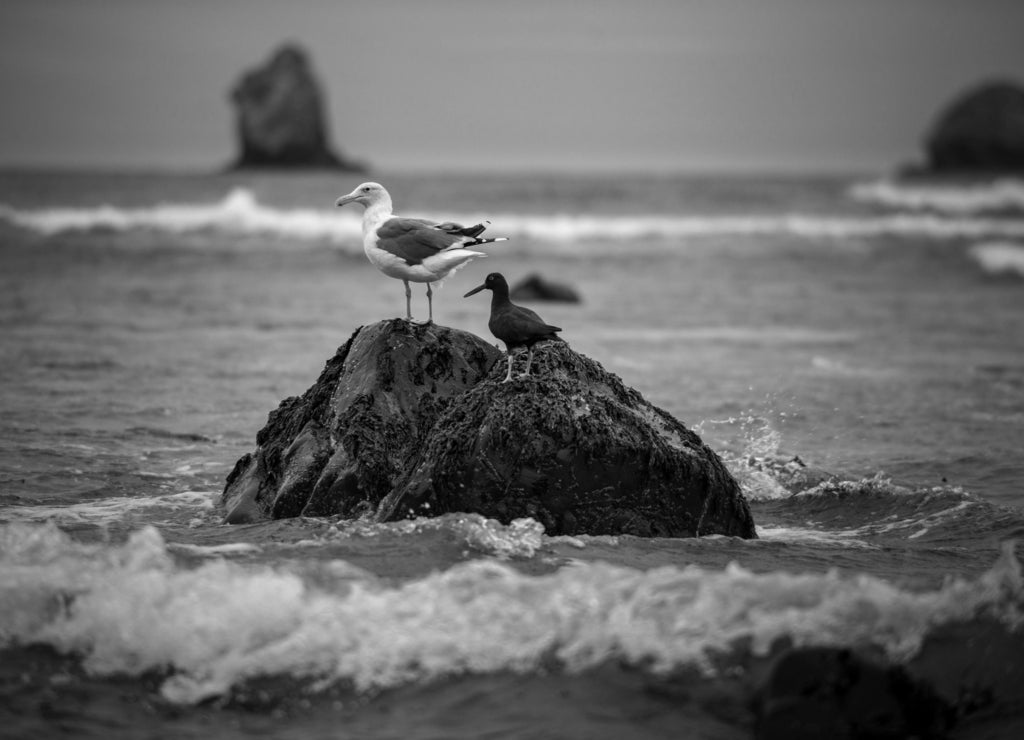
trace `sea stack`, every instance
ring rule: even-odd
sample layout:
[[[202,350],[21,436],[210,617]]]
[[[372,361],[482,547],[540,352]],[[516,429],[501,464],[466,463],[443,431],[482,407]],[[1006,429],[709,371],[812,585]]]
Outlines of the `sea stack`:
[[[925,174],[986,175],[1024,174],[1024,89],[1018,84],[1007,81],[993,81],[969,90],[951,103],[939,116],[926,137],[925,144],[928,159]]]
[[[232,90],[230,98],[235,108],[239,153],[234,168],[324,168],[361,171],[364,167],[337,154],[331,146],[327,121],[325,98],[305,51],[297,45],[285,45],[276,50],[266,64],[245,73]]]
[[[504,383],[505,369],[499,350],[473,334],[433,324],[421,325],[394,319],[358,329],[326,366],[318,381],[301,397],[284,400],[257,436],[257,449],[239,460],[228,479],[222,500],[229,523],[304,515],[334,515],[383,521],[470,511],[507,523],[528,516],[543,524],[548,535],[607,534],[684,537],[720,534],[756,538],[753,520],[738,485],[717,455],[684,425],[565,342],[546,342],[534,349],[538,373]]]

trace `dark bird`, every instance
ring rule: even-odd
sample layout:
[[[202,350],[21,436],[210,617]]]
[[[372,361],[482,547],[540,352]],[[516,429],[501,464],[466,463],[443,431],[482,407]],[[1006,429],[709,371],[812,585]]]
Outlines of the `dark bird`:
[[[513,304],[509,297],[509,285],[501,273],[491,273],[486,278],[484,283],[466,293],[464,297],[468,297],[485,289],[492,290],[491,311],[488,326],[494,336],[505,343],[508,357],[508,372],[502,383],[512,380],[513,348],[525,346],[528,350],[528,358],[526,368],[520,377],[528,377],[532,362],[533,346],[536,342],[546,339],[558,339],[556,334],[561,328],[547,324],[532,310]]]

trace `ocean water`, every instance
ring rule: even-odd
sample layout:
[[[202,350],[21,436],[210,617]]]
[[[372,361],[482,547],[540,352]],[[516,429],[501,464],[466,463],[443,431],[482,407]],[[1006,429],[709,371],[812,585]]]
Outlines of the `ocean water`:
[[[379,175],[402,214],[491,224],[489,233],[510,237],[435,290],[434,320],[487,337],[487,299],[461,297],[493,270],[515,281],[534,271],[579,289],[581,305],[533,304],[566,340],[703,435],[740,481],[757,523],[759,540],[549,536],[531,519],[504,524],[468,514],[387,524],[303,519],[225,526],[218,503],[226,476],[281,399],[302,393],[356,327],[404,313],[403,285],[376,272],[360,253],[358,209],[333,209],[358,179],[335,175],[183,175],[7,172],[0,179],[0,723],[13,736],[371,738],[748,738],[752,732],[751,695],[773,654],[782,644],[848,646],[921,672],[954,698],[968,675],[980,686],[978,644],[1009,646],[983,660],[1005,676],[1024,654],[1024,588],[1019,541],[1024,527],[1024,182],[899,184],[881,177]],[[991,678],[990,706],[961,722],[953,737],[1009,737],[1024,729],[1024,699]],[[414,315],[426,316],[424,288],[414,285]]]

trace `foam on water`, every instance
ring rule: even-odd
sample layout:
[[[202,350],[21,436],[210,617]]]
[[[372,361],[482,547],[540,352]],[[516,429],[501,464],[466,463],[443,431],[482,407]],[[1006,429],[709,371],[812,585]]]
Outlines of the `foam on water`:
[[[903,209],[928,209],[959,214],[969,214],[990,211],[1024,210],[1024,181],[1010,179],[1001,179],[986,183],[964,184],[959,185],[947,184],[900,183],[887,180],[856,184],[850,188],[849,195],[855,200]]]
[[[458,539],[469,549],[502,559],[532,558],[543,546],[544,527],[538,522],[530,518],[516,519],[506,525],[475,513],[452,513],[437,517],[422,517],[394,522],[379,523],[361,520],[341,521],[331,525],[326,532],[294,544],[306,547],[316,547],[352,538],[411,535],[426,531],[444,530]]]
[[[987,273],[993,275],[1011,275],[1017,277],[1024,277],[1024,244],[1009,242],[984,242],[972,246],[968,251],[969,256]]]
[[[620,659],[658,673],[691,665],[712,672],[710,656],[727,653],[741,640],[761,655],[781,636],[800,644],[873,645],[899,660],[912,656],[935,624],[971,619],[983,612],[1010,625],[1021,622],[1024,588],[1020,565],[1008,545],[992,569],[975,580],[951,579],[939,589],[914,593],[868,575],[754,573],[734,565],[721,569],[665,567],[646,571],[600,563],[580,563],[543,576],[526,575],[494,559],[473,560],[403,583],[384,582],[341,561],[261,566],[214,559],[189,568],[176,563],[155,528],[140,529],[122,546],[81,545],[72,541],[53,525],[8,524],[0,528],[0,645],[39,643],[82,656],[85,668],[96,675],[169,672],[161,691],[171,701],[194,702],[225,693],[248,679],[265,675],[287,675],[328,685],[339,681],[363,690],[462,674],[498,671],[530,672],[555,662],[571,673]]]
[[[883,216],[811,215],[795,213],[778,215],[624,215],[491,213],[433,214],[438,220],[476,223],[484,219],[492,221],[492,231],[515,239],[567,244],[590,241],[673,240],[695,237],[780,235],[814,239],[833,239],[896,236],[941,239],[968,237],[1024,237],[1024,219],[952,218],[927,214],[899,214]],[[219,203],[163,204],[142,208],[123,208],[114,206],[19,209],[0,204],[0,220],[49,236],[70,231],[105,230],[116,231],[151,230],[173,234],[214,231],[238,235],[269,235],[294,240],[332,243],[356,251],[361,241],[360,217],[355,209],[309,208],[281,208],[259,203],[250,190],[236,187]]]
[[[147,521],[155,521],[162,515],[166,516],[192,513],[197,517],[211,517],[215,515],[215,504],[218,494],[210,491],[186,491],[177,493],[155,496],[110,497],[71,504],[6,507],[0,514],[0,521],[47,522],[63,525],[81,524],[85,523],[99,525],[143,519]]]

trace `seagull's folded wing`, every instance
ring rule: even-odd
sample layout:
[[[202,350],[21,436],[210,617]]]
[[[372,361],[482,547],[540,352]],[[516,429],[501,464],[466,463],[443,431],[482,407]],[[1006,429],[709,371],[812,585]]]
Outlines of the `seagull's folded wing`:
[[[426,220],[409,218],[390,218],[377,229],[377,247],[401,258],[408,264],[415,265],[445,249],[462,243],[465,239],[463,235],[448,233],[438,229],[434,223]]]

